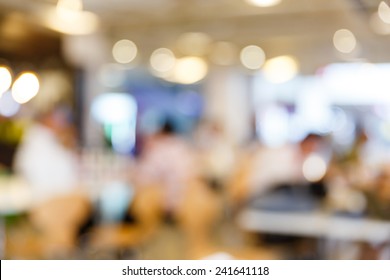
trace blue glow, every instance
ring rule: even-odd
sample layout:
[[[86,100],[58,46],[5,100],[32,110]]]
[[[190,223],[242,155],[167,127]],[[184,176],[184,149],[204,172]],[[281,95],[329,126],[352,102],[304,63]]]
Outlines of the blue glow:
[[[6,117],[11,117],[17,114],[20,108],[20,104],[19,104],[13,99],[11,94],[9,90],[2,95],[0,95],[0,115],[2,115]]]
[[[91,112],[93,117],[99,122],[103,124],[114,124],[132,121],[136,118],[137,109],[137,105],[135,99],[127,93],[104,93],[95,98],[92,103]]]

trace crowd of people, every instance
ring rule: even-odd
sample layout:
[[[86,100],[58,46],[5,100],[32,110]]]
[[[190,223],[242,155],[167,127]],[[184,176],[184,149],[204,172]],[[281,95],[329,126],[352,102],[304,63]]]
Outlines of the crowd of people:
[[[159,131],[144,137],[140,153],[135,157],[128,155],[129,160],[122,173],[109,177],[96,197],[88,196],[79,174],[83,169],[75,140],[74,131],[65,110],[54,110],[39,116],[38,121],[27,130],[15,156],[14,163],[14,173],[25,179],[32,190],[33,203],[28,213],[29,221],[38,232],[44,243],[42,256],[51,258],[67,257],[86,248],[114,248],[118,254],[131,253],[131,257],[142,257],[135,254],[134,248],[139,248],[154,241],[165,226],[177,229],[181,234],[187,253],[175,256],[190,258],[205,258],[219,251],[230,252],[230,258],[281,258],[285,256],[267,252],[264,246],[260,254],[247,253],[243,255],[230,249],[255,244],[235,225],[235,215],[255,201],[257,206],[266,210],[311,211],[321,208],[331,212],[377,219],[390,219],[390,170],[386,163],[374,166],[366,165],[363,150],[369,140],[362,130],[356,137],[356,142],[343,154],[334,152],[330,135],[309,134],[297,143],[290,143],[277,147],[267,147],[256,138],[239,147],[226,140],[223,128],[219,123],[201,121],[190,137],[177,134],[173,123],[168,120],[162,123]],[[129,255],[116,255],[116,257],[129,257]],[[179,237],[174,243],[180,243]]]

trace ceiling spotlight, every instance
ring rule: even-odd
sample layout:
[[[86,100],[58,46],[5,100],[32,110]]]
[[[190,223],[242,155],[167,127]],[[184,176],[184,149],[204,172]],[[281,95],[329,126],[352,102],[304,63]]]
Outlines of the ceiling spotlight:
[[[384,22],[388,24],[390,24],[390,8],[388,4],[384,1],[383,1],[379,4],[378,9],[378,15],[380,19]]]
[[[176,60],[175,56],[171,50],[164,48],[159,48],[153,52],[150,58],[150,64],[153,70],[159,74],[165,74],[172,70],[174,68]]]
[[[24,72],[26,73],[21,74],[17,80],[14,83],[12,87],[12,96],[14,100],[18,103],[22,104],[27,102],[31,100],[32,98],[36,96],[39,91],[40,86],[38,78],[34,73],[28,72]]]
[[[347,54],[348,53],[352,53],[355,49],[357,45],[357,41],[354,35],[350,30],[346,29],[340,29],[334,33],[333,40],[334,46],[339,52]]]
[[[163,78],[171,82],[182,84],[192,84],[197,82],[205,78],[208,72],[208,66],[204,59],[198,57],[192,56],[188,56],[177,59],[174,68],[170,71],[168,76]]]
[[[87,11],[83,11],[83,4],[81,0],[59,0],[55,8],[43,9],[39,14],[39,20],[43,22],[47,27],[51,29],[65,34],[74,35],[83,35],[90,34],[94,32],[98,29],[99,25],[99,19],[97,15],[91,12]]]
[[[120,63],[124,64],[129,63],[134,60],[137,54],[137,47],[134,42],[133,42],[129,40],[121,40],[117,42],[116,42],[114,46],[113,45],[112,53],[115,60],[119,63]]]
[[[246,0],[246,2],[252,5],[260,7],[268,7],[275,6],[281,3],[282,0]]]
[[[4,66],[0,66],[0,96],[10,88],[12,81],[12,76],[9,69],[8,68]]]
[[[62,12],[79,12],[83,10],[83,4],[81,0],[59,0],[57,3],[57,11],[61,13]]]
[[[288,81],[292,79],[297,75],[298,71],[298,65],[297,60],[290,56],[280,56],[267,60],[263,68],[265,78],[272,83],[283,83]]]
[[[253,70],[259,69],[264,64],[265,58],[265,54],[263,50],[259,47],[254,45],[249,45],[251,46],[248,46],[243,49],[242,50],[240,54],[240,59],[243,65],[247,68]]]

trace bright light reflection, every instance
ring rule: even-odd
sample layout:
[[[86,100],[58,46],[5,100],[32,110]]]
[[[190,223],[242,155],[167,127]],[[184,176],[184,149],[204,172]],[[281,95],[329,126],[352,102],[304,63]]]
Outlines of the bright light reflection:
[[[259,47],[254,45],[249,45],[251,46],[248,46],[243,49],[242,50],[240,54],[240,58],[243,65],[247,68],[253,70],[261,68],[261,67],[264,63],[265,59],[265,54],[263,50]]]
[[[208,67],[206,62],[202,58],[196,57],[184,57],[177,60],[174,68],[172,74],[166,79],[173,82],[184,84],[192,84],[197,82],[203,79],[207,75],[208,71]]]
[[[95,98],[92,103],[91,110],[92,115],[97,121],[106,126],[110,126],[110,139],[114,150],[119,153],[129,153],[133,149],[136,140],[135,136],[137,112],[137,105],[135,99],[131,96],[125,93],[105,93]]]
[[[119,63],[120,63],[124,64],[129,63],[134,60],[138,52],[137,47],[133,41],[128,40],[123,40],[117,41],[113,47],[112,52],[114,59]]]
[[[384,63],[377,64],[357,63],[342,63],[338,64],[331,64],[324,68],[322,77],[323,87],[327,89],[329,98],[334,103],[340,104],[357,105],[377,104],[390,103],[390,97],[387,90],[388,80],[390,73],[390,64]]]
[[[304,178],[310,182],[316,182],[320,180],[325,176],[327,168],[327,165],[324,159],[320,156],[316,154],[313,154],[308,156],[305,160],[303,164],[302,170]]]
[[[39,81],[37,77],[34,73],[28,72],[21,74],[17,80],[14,83],[12,87],[12,96],[16,102],[20,103],[21,104],[25,103],[29,101],[38,94],[40,86]]]
[[[155,50],[152,54],[150,58],[150,63],[153,70],[157,72],[162,74],[166,73],[170,71],[174,68],[176,60],[176,59],[172,51],[168,49],[164,48],[160,48],[160,49]]]
[[[57,5],[57,7],[63,8],[76,11],[80,11],[83,10],[83,5],[82,0],[58,0]]]
[[[256,128],[259,137],[265,145],[272,147],[276,147],[285,144],[288,139],[289,115],[286,109],[282,107],[273,105],[263,110],[261,110],[260,113],[257,113]]]
[[[289,56],[280,56],[267,60],[263,68],[263,72],[265,77],[269,82],[274,83],[282,83],[286,82],[290,80],[296,76],[298,72],[298,65],[295,59]]]
[[[332,119],[332,112],[330,109],[330,103],[327,92],[324,91],[320,82],[316,80],[310,82],[308,81],[302,89],[298,99],[296,103],[296,110],[297,114],[301,117],[302,122],[308,130],[313,131],[320,133],[329,133],[333,128],[331,123]]]
[[[59,0],[56,7],[58,12],[60,13],[75,12],[79,12],[83,10],[83,4],[81,0]]]
[[[247,0],[245,1],[252,5],[262,7],[267,7],[274,6],[281,3],[282,0]]]
[[[3,66],[1,66],[0,69],[0,96],[9,89],[12,83],[12,76],[8,68]]]
[[[134,118],[134,114],[137,110],[137,106],[134,98],[127,94],[121,93],[106,93],[96,97],[92,103],[91,112],[94,118],[98,121],[103,124],[111,124],[128,122]]]
[[[354,35],[350,30],[346,29],[340,29],[334,33],[333,40],[334,46],[339,52],[344,53],[350,53],[354,51],[357,45],[357,43],[356,39]]]
[[[386,2],[384,1],[383,1],[379,4],[378,9],[378,15],[381,20],[385,23],[390,24],[390,8]]]
[[[92,33],[96,31],[99,25],[99,21],[97,16],[90,12],[78,12],[66,13],[67,16],[61,16],[55,11],[50,11],[45,14],[42,17],[45,23],[49,28],[62,33],[72,35],[84,35]]]
[[[54,30],[65,34],[74,35],[82,35],[89,34],[95,32],[98,28],[99,24],[99,20],[97,16],[93,13],[87,11],[83,11],[83,6],[81,0],[59,0],[57,6],[54,8],[49,8],[43,11],[43,14],[39,17],[43,21],[45,25]]]

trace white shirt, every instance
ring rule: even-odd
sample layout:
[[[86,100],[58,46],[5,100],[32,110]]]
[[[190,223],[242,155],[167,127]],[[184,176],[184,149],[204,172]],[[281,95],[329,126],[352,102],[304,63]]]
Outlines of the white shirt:
[[[35,202],[72,191],[75,187],[77,183],[78,174],[77,161],[76,156],[70,151],[65,148],[58,140],[53,132],[48,128],[39,124],[35,124],[27,131],[17,152],[15,160],[15,169],[17,173],[26,179],[32,189],[33,201]]]

